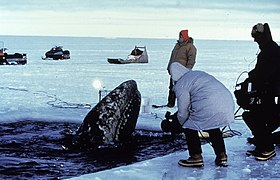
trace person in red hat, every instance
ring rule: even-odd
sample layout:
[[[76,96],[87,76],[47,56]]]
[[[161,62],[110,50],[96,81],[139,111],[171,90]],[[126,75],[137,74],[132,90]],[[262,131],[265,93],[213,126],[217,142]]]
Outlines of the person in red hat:
[[[179,38],[172,51],[171,55],[167,68],[169,75],[170,73],[170,66],[173,62],[177,62],[190,69],[192,69],[195,63],[196,58],[197,50],[193,43],[193,38],[188,36],[188,31],[187,29],[185,30],[181,30],[179,34]],[[173,89],[173,82],[171,78],[170,77],[169,91],[167,107],[174,107],[176,98],[175,94],[172,89]]]

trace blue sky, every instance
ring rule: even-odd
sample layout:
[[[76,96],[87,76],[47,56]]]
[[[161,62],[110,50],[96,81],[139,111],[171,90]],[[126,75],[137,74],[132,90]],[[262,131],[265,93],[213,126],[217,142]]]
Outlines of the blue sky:
[[[251,27],[258,22],[268,22],[275,40],[280,41],[280,2],[277,0],[239,0],[232,1],[220,0],[177,0],[172,1],[162,0],[101,0],[84,0],[80,1],[76,0],[10,0],[1,2],[0,9],[0,35],[43,35],[66,36],[116,37],[132,37],[155,38],[177,38],[178,32],[182,29],[188,29],[191,36],[198,39],[251,39],[250,35]]]

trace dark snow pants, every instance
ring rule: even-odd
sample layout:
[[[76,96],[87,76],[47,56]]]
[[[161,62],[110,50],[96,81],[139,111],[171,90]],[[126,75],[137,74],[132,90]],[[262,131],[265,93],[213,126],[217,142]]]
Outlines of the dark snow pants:
[[[279,105],[275,105],[274,98],[269,99],[267,97],[266,100],[262,102],[264,104],[258,105],[253,109],[249,111],[245,111],[242,115],[243,119],[248,127],[251,131],[253,135],[254,136],[256,149],[260,151],[270,151],[274,149],[274,142],[277,141],[273,136],[273,131],[274,131],[279,127],[280,123],[280,119],[279,112],[280,112]]]
[[[166,103],[172,107],[175,105],[176,96],[174,91],[173,90],[173,85],[174,87],[172,79],[170,78],[169,90],[168,99],[168,103]]]
[[[190,157],[196,154],[201,154],[202,152],[201,144],[199,136],[197,130],[194,130],[186,128],[185,130],[184,128],[184,134],[185,132],[188,148]],[[226,153],[226,151],[224,141],[222,135],[222,133],[219,128],[215,128],[217,129],[208,130],[204,131],[209,133],[210,142],[212,143],[212,146],[216,155],[220,154],[222,152]]]

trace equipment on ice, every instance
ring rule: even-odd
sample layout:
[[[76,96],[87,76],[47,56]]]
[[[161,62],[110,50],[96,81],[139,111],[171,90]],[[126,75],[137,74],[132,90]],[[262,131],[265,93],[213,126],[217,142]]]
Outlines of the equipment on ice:
[[[65,50],[61,49],[64,47],[60,46],[55,46],[45,53],[45,57],[42,57],[43,60],[59,60],[70,59],[70,52],[69,50]]]
[[[0,42],[2,43],[2,47],[0,49],[0,65],[9,65],[14,64],[12,65],[18,64],[23,65],[27,63],[27,56],[24,52],[23,54],[21,53],[8,54],[7,51],[8,49],[4,47],[4,42]]]
[[[109,63],[116,64],[120,64],[137,63],[148,63],[148,56],[146,48],[146,46],[141,47],[139,46],[135,46],[135,47],[127,57],[126,59],[118,58],[107,58],[107,60]]]

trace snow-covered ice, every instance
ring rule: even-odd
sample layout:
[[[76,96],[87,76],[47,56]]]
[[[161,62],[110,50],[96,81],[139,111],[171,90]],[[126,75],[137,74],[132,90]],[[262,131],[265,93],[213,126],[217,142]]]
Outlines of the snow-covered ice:
[[[165,104],[167,96],[169,77],[166,70],[166,66],[175,41],[171,39],[117,39],[95,38],[47,37],[26,37],[0,36],[0,40],[5,42],[6,47],[15,52],[28,53],[28,64],[23,66],[0,66],[1,77],[0,82],[0,123],[23,120],[68,121],[82,122],[89,109],[88,105],[94,106],[98,101],[98,90],[93,87],[94,80],[100,80],[105,89],[112,89],[127,80],[132,79],[136,81],[142,96],[152,104]],[[215,156],[209,144],[203,145],[203,156],[205,164],[204,168],[188,168],[180,167],[177,163],[179,159],[187,158],[187,151],[179,152],[133,164],[72,178],[77,180],[88,179],[102,180],[107,179],[208,179],[275,179],[280,178],[279,164],[279,155],[266,162],[258,162],[252,157],[246,157],[245,152],[254,146],[246,144],[246,138],[252,135],[242,120],[237,120],[231,125],[232,129],[241,132],[242,136],[236,136],[225,139],[228,156],[228,167],[216,167],[214,163]],[[232,93],[236,80],[242,71],[247,71],[254,67],[258,46],[252,41],[225,41],[195,40],[195,44],[198,50],[197,61],[194,69],[208,72],[224,83]],[[136,45],[146,45],[150,63],[142,64],[112,65],[107,62],[107,57],[119,57],[124,59]],[[155,109],[151,108],[140,114],[136,128],[154,130],[160,130],[160,122],[167,110],[174,112],[177,108]],[[71,52],[71,59],[66,61],[41,61],[41,56],[54,45],[62,45]],[[275,153],[279,154],[278,146]]]
[[[187,158],[187,151],[170,154],[163,157],[160,157],[126,166],[119,167],[112,169],[99,172],[78,177],[70,178],[74,180],[95,179],[103,180],[112,179],[140,179],[138,180],[146,179],[153,180],[164,179],[168,180],[199,179],[252,179],[276,179],[280,178],[280,173],[279,169],[280,165],[279,160],[279,155],[270,160],[262,162],[256,160],[252,157],[245,156],[245,151],[254,147],[246,143],[246,138],[251,135],[245,127],[244,121],[237,121],[230,126],[233,130],[237,130],[243,134],[240,136],[236,136],[225,139],[228,157],[228,167],[216,167],[214,163],[215,157],[212,147],[208,144],[202,145],[203,152],[204,164],[204,168],[188,168],[179,166],[177,163],[179,159]],[[279,152],[278,146],[275,151]]]

